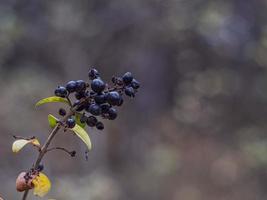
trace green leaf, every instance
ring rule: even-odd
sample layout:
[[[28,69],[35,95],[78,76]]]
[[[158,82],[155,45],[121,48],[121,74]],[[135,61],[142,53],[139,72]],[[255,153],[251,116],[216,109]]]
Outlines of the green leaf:
[[[68,100],[65,98],[55,96],[51,96],[53,97],[50,97],[42,99],[36,103],[35,107],[36,105],[36,107],[47,103],[53,103],[60,102],[64,103],[69,104]]]
[[[52,129],[53,128],[57,125],[58,119],[52,115],[50,114],[49,113],[48,118],[49,125]]]
[[[82,116],[82,114],[78,113],[77,113],[75,115],[75,120],[77,124],[83,128],[86,126],[86,123],[82,123],[80,120]]]
[[[77,124],[76,124],[74,128],[72,128],[72,132],[73,130],[74,132],[87,146],[90,151],[92,147],[91,141],[88,134],[87,133],[82,127]]]

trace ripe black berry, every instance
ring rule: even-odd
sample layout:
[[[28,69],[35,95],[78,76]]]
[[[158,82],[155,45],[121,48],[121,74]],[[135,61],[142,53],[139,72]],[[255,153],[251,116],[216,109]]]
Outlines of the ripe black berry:
[[[100,79],[94,79],[91,84],[91,87],[93,91],[97,93],[101,93],[105,88],[105,83]]]
[[[72,93],[72,92],[76,91],[76,87],[77,85],[76,81],[69,81],[66,86],[67,91],[70,93]]]
[[[98,94],[100,95],[96,95],[94,98],[95,102],[98,104],[100,104],[105,103],[106,99],[106,95],[104,94]]]
[[[87,116],[83,115],[80,117],[80,122],[82,123],[86,123],[87,119]]]
[[[59,115],[64,116],[66,115],[66,110],[62,108],[60,108],[59,111]]]
[[[77,80],[79,81],[76,81],[76,91],[78,92],[82,92],[86,90],[86,85],[85,81],[81,80]]]
[[[125,93],[127,96],[134,97],[135,96],[135,92],[133,88],[131,87],[126,87],[125,89]]]
[[[140,87],[140,83],[135,79],[133,79],[131,83],[131,85],[134,89],[138,89]]]
[[[122,105],[124,101],[122,97],[120,97],[120,101],[118,102],[117,106],[121,106]]]
[[[107,113],[110,107],[111,107],[110,104],[106,103],[100,105],[102,113]]]
[[[95,79],[99,77],[99,72],[95,69],[91,69],[88,74],[90,80],[91,80]]]
[[[88,117],[86,122],[88,126],[93,127],[95,126],[97,122],[97,118],[93,116],[90,116]]]
[[[116,119],[117,115],[117,113],[116,109],[111,107],[108,112],[108,119],[112,120]]]
[[[133,79],[132,73],[130,72],[126,72],[123,76],[122,78],[124,83],[127,85],[131,83]]]
[[[55,95],[59,97],[63,97],[63,98],[67,97],[68,93],[68,92],[65,87],[61,86],[58,86],[55,90]]]
[[[97,122],[96,124],[96,128],[99,130],[103,130],[104,128],[104,124],[101,122]]]
[[[92,114],[96,116],[100,115],[101,113],[101,107],[97,104],[92,104],[88,107],[88,111]]]
[[[68,118],[66,122],[66,123],[68,127],[69,128],[73,128],[76,124],[75,120],[72,118]]]
[[[80,100],[80,99],[85,97],[85,93],[83,92],[76,92],[75,95],[76,99]]]
[[[40,164],[39,164],[37,168],[38,173],[39,172],[43,171],[44,167],[44,165]]]
[[[118,105],[120,102],[121,97],[119,93],[116,91],[111,91],[113,92],[109,92],[107,96],[107,100],[109,104],[114,105]]]

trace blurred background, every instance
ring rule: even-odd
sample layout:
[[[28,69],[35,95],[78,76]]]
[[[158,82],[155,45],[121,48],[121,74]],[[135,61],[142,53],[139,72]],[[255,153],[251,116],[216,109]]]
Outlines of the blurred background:
[[[71,158],[63,152],[52,152],[44,158],[45,172],[51,179],[53,186],[51,192],[43,199],[72,200],[163,200],[262,200],[267,198],[267,122],[267,17],[267,1],[224,0],[137,0],[133,1],[117,0],[87,1],[83,0],[69,1],[0,0],[0,125],[1,129],[0,152],[0,195],[6,200],[21,199],[22,194],[15,191],[15,180],[19,172],[30,167],[38,155],[30,146],[15,155],[11,152],[12,135],[31,136],[35,135],[43,142],[50,131],[47,122],[48,113],[56,114],[60,104],[46,105],[35,110],[34,105],[41,98],[53,95],[54,88],[58,85],[63,85],[71,79],[81,79],[88,80],[87,74],[90,67],[95,66],[100,72],[103,79],[110,82],[112,75],[120,75],[130,70],[143,85],[135,100],[127,100],[119,111],[119,118],[115,121],[105,121],[105,128],[103,132],[88,128],[94,147],[87,162],[84,155],[85,146],[79,139],[69,134],[59,134],[52,146],[62,146],[78,152],[77,157]],[[30,195],[29,199],[40,199]]]

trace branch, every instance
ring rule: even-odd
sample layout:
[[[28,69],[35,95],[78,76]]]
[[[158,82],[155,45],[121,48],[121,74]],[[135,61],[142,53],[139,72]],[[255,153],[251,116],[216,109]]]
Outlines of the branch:
[[[53,139],[57,133],[61,128],[62,127],[60,123],[57,123],[57,124],[50,134],[49,135],[46,141],[42,147],[41,148],[37,159],[34,165],[33,169],[37,169],[44,156],[45,155],[50,144]],[[65,116],[62,121],[64,122],[65,121],[71,116],[72,116],[74,112],[72,111],[71,110],[68,114],[68,115]],[[24,193],[22,200],[26,200],[28,195],[29,190],[26,190]]]

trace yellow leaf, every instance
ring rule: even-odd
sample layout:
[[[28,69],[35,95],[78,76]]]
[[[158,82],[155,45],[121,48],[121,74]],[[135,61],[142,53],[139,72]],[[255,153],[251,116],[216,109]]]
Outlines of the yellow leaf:
[[[91,141],[88,134],[87,133],[82,127],[77,124],[76,124],[74,128],[71,129],[75,132],[75,133],[87,146],[90,151],[92,147]]]
[[[15,141],[14,142],[12,146],[12,150],[14,153],[18,153],[24,146],[30,143],[36,146],[40,146],[40,144],[38,140],[36,139],[27,140],[23,139],[19,139]]]
[[[41,197],[43,197],[50,191],[51,187],[51,183],[47,176],[45,174],[41,173],[38,173],[40,174],[36,176],[32,181],[32,182],[34,186],[34,192],[33,190],[34,195]]]

